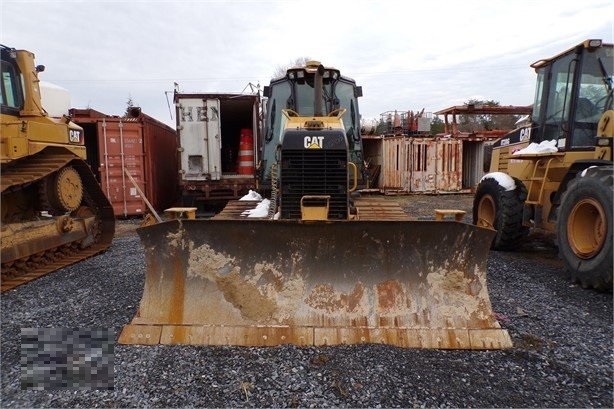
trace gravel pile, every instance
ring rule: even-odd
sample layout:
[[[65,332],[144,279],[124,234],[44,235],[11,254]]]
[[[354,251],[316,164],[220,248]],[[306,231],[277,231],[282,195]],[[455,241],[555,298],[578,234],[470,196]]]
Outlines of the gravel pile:
[[[142,293],[144,262],[138,238],[135,234],[123,234],[116,238],[111,249],[104,254],[64,269],[2,295],[1,361],[2,407],[613,407],[613,318],[612,295],[584,289],[569,283],[553,248],[536,239],[521,253],[490,252],[488,264],[488,278],[491,301],[502,325],[510,331],[515,347],[505,351],[461,351],[411,350],[379,345],[298,348],[293,346],[261,348],[182,346],[115,346],[115,381],[113,390],[20,390],[20,328],[113,328],[117,337],[122,327],[132,319]],[[432,197],[429,209],[443,206]]]

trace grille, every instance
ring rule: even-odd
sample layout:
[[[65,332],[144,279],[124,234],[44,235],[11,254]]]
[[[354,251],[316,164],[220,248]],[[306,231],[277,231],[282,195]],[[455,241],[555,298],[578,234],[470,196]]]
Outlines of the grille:
[[[303,195],[330,195],[328,219],[347,219],[348,206],[347,179],[348,181],[347,153],[343,150],[308,149],[288,150],[283,152],[281,160],[280,182],[281,194],[281,219],[301,219],[300,200]]]

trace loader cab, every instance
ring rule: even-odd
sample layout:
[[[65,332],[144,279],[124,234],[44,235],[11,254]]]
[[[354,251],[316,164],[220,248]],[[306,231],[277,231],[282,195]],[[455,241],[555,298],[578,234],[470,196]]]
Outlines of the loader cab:
[[[316,85],[318,81],[316,77],[317,65],[308,62],[306,67],[297,67],[288,69],[285,76],[271,81],[270,85],[264,88],[264,95],[267,99],[264,124],[262,161],[259,174],[260,183],[264,187],[270,187],[271,181],[271,168],[278,158],[278,151],[282,141],[283,120],[282,109],[290,109],[302,117],[326,116],[338,109],[347,109],[342,118],[348,146],[349,160],[359,166],[362,179],[362,165],[363,161],[362,142],[360,132],[360,116],[358,106],[358,97],[362,96],[362,88],[356,85],[355,81],[340,74],[339,70],[332,68],[321,68],[322,91],[316,90]]]
[[[588,40],[552,58],[538,61],[531,65],[537,72],[537,84],[532,116],[531,142],[539,143],[545,140],[556,140],[559,150],[594,150],[596,141],[597,125],[602,114],[607,110],[612,108],[612,87],[613,75],[611,62],[614,55],[612,44],[602,44],[601,40]]]

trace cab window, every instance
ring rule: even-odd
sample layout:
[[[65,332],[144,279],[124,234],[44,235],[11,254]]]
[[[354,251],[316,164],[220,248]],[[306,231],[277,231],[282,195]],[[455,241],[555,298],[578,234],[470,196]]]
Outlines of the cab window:
[[[0,85],[0,96],[3,113],[6,110],[17,110],[21,108],[22,100],[20,92],[18,76],[16,71],[12,65],[5,61],[2,61],[1,69],[2,77],[2,81]]]

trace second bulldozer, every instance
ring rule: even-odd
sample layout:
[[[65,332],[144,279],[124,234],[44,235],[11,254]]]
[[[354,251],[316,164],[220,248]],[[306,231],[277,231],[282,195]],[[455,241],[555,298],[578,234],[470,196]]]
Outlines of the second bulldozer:
[[[232,201],[212,219],[174,219],[138,229],[148,263],[144,291],[136,317],[123,329],[119,343],[135,344],[276,345],[282,344],[319,345],[382,343],[411,348],[499,349],[512,347],[510,336],[495,319],[487,291],[486,268],[487,253],[495,232],[457,221],[416,221],[407,216],[400,207],[382,199],[361,197],[356,190],[366,182],[359,123],[358,98],[363,91],[337,70],[312,61],[304,67],[290,68],[285,77],[273,80],[263,93],[268,98],[258,175],[259,185],[267,198],[260,202]],[[246,217],[245,210],[269,203],[268,216]]]
[[[71,264],[105,251],[111,244],[115,228],[115,221],[112,208],[86,161],[86,148],[83,130],[66,115],[60,118],[52,117],[43,107],[38,75],[45,67],[41,65],[35,66],[33,53],[0,45],[2,70],[0,130],[1,198],[1,292],[7,291]]]

